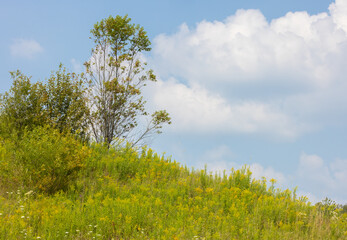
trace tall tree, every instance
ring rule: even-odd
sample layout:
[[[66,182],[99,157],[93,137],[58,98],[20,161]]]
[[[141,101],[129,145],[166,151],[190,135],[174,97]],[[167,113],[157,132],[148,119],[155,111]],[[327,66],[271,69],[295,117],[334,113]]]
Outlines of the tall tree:
[[[91,31],[93,39],[96,45],[92,50],[92,55],[89,61],[85,62],[86,71],[90,78],[91,89],[90,93],[91,107],[90,123],[96,142],[106,142],[109,146],[115,138],[130,140],[134,145],[138,144],[151,135],[155,133],[159,133],[164,123],[170,124],[170,118],[168,114],[165,110],[157,111],[150,115],[145,109],[145,102],[141,94],[142,87],[146,86],[146,82],[151,81],[156,81],[156,77],[152,70],[145,70],[146,63],[141,60],[142,52],[151,51],[149,38],[143,28],[138,25],[132,24],[130,19],[127,15],[123,17],[119,16],[104,19],[94,25],[94,27]],[[149,116],[148,125],[143,129],[139,131],[134,131],[139,124],[139,120],[143,116]]]

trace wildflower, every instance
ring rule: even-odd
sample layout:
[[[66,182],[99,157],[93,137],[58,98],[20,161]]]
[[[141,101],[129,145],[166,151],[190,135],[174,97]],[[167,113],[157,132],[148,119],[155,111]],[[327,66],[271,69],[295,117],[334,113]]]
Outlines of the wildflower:
[[[26,216],[21,216],[22,219],[26,218],[24,217]]]
[[[202,193],[203,191],[200,187],[196,187],[198,188],[195,188],[195,191],[199,193]]]
[[[272,178],[271,180],[270,178],[270,182],[273,184],[274,184],[278,181],[277,180]]]

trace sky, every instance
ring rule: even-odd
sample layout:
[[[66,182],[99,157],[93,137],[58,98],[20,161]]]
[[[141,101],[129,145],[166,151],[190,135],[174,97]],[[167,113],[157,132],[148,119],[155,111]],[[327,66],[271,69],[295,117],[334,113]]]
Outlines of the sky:
[[[16,1],[0,0],[0,92],[6,92],[11,86],[9,71],[20,70],[34,81],[45,81],[61,62],[71,71],[80,72],[84,70],[83,64],[90,56],[93,43],[89,38],[91,27],[105,17],[128,14],[132,21],[144,27],[152,43],[152,51],[144,56],[149,65],[156,73],[159,82],[149,85],[144,93],[149,109],[166,109],[170,114],[173,123],[151,142],[150,147],[189,167],[204,168],[214,172],[249,166],[255,178],[277,179],[276,186],[284,189],[298,187],[297,194],[307,196],[313,204],[327,197],[341,204],[347,204],[347,70],[345,66],[347,57],[347,0],[263,0],[230,1],[226,0],[184,0],[81,1]]]

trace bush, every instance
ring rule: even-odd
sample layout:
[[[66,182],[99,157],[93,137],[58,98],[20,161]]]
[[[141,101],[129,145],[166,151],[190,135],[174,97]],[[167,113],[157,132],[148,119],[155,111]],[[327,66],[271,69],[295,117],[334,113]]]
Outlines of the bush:
[[[89,111],[85,95],[86,88],[83,79],[83,75],[67,72],[60,63],[58,71],[52,73],[46,84],[38,81],[32,84],[31,78],[26,76],[19,71],[11,72],[11,76],[13,80],[13,84],[9,91],[4,94],[0,94],[0,136],[7,136],[15,133],[21,137],[25,129],[34,129],[35,127],[49,125],[60,130],[60,132],[68,131],[80,136],[84,140],[88,141],[88,133],[87,118]]]
[[[0,149],[1,155],[0,173],[7,173],[1,176],[5,176],[2,180],[2,185],[6,182],[13,182],[14,178],[18,184],[27,189],[36,190],[51,194],[61,190],[66,190],[71,183],[76,179],[78,173],[84,166],[86,158],[90,155],[91,150],[73,137],[70,133],[61,134],[59,130],[47,127],[38,127],[31,131],[25,131],[22,137],[16,143],[11,145],[7,142],[2,142],[7,146]]]

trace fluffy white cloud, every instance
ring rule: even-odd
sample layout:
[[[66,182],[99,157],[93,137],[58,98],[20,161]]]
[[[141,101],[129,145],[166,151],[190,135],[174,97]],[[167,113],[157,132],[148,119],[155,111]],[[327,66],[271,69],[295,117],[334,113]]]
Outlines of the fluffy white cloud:
[[[235,15],[229,17],[223,22],[200,22],[195,29],[189,29],[184,23],[176,34],[170,36],[160,35],[154,41],[155,62],[159,64],[161,72],[182,77],[189,81],[198,82],[204,81],[214,83],[224,81],[240,84],[244,82],[257,81],[273,81],[275,77],[278,81],[299,81],[295,84],[308,84],[301,81],[305,81],[314,86],[325,86],[333,80],[334,70],[329,67],[337,61],[330,61],[340,55],[342,50],[347,51],[342,47],[343,43],[347,43],[346,32],[335,23],[334,18],[326,13],[311,16],[305,12],[288,13],[283,17],[274,20],[269,23],[259,10],[238,10]],[[342,7],[333,7],[337,11],[346,13]],[[286,74],[290,76],[286,78],[282,78]],[[277,78],[282,76],[281,80]]]
[[[24,58],[31,59],[36,55],[42,52],[43,52],[43,48],[36,40],[30,39],[14,39],[14,40],[11,46],[10,47],[11,55],[15,57],[19,57]]]
[[[159,80],[151,90],[151,103],[158,108],[167,109],[171,116],[175,125],[169,129],[176,132],[195,133],[221,133],[228,134],[236,132],[247,133],[266,133],[270,132],[272,136],[283,138],[293,138],[309,128],[308,127],[297,123],[291,118],[285,115],[277,106],[256,101],[249,100],[230,103],[224,98],[217,94],[213,94],[199,86],[189,87],[174,80],[175,79],[171,79],[165,82]]]
[[[347,89],[345,60],[347,56],[347,12],[346,1],[338,0],[329,6],[329,12],[310,16],[307,12],[289,12],[285,16],[268,22],[259,10],[239,10],[222,22],[216,21],[212,22],[204,21],[197,24],[195,28],[190,29],[186,24],[182,24],[178,32],[172,35],[160,35],[154,41],[151,63],[162,79],[176,78],[180,80],[161,83],[160,90],[155,91],[156,104],[173,114],[175,130],[210,132],[218,131],[256,133],[262,133],[291,139],[307,131],[339,119],[345,122],[347,114],[347,107],[343,103],[347,101]]]
[[[290,177],[293,181],[299,185],[301,189],[307,192],[310,192],[321,200],[326,197],[328,197],[341,203],[346,203],[347,199],[347,184],[346,186],[347,178],[347,160],[341,159],[337,159],[331,162],[330,164],[325,162],[320,156],[314,155],[310,155],[303,153],[300,158],[298,169],[295,175]]]
[[[344,0],[336,0],[334,4],[333,2],[329,7],[329,9],[333,18],[334,23],[339,27],[342,28],[346,33],[347,31],[347,14],[346,16],[347,10],[347,2]]]
[[[324,186],[329,186],[333,185],[334,182],[332,178],[331,179],[331,174],[329,169],[328,166],[325,166],[323,159],[316,155],[312,155],[302,154],[300,158],[300,160],[298,170],[298,174],[297,176],[301,179],[306,179],[308,180],[307,184],[309,184],[309,182],[314,182],[314,185],[317,185],[321,187]]]

